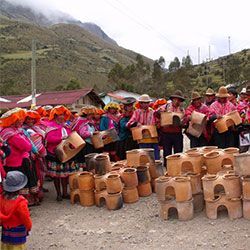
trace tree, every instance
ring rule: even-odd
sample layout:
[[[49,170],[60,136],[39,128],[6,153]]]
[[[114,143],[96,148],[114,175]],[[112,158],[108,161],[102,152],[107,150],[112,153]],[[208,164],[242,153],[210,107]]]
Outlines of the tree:
[[[121,65],[118,63],[116,63],[114,67],[111,70],[108,75],[108,78],[113,81],[117,81],[117,79],[119,79],[123,77],[123,69],[122,65]]]
[[[79,81],[76,79],[71,79],[70,81],[64,89],[66,90],[70,90],[79,89],[81,88]]]
[[[240,80],[240,76],[242,71],[242,68],[240,66],[240,62],[239,58],[234,57],[230,57],[232,58],[228,59],[225,69],[225,78],[226,82],[230,83],[234,82],[238,82]]]
[[[136,63],[137,68],[142,69],[143,69],[144,65],[144,63],[142,55],[138,54],[137,53],[136,59],[137,65]]]
[[[187,56],[182,58],[182,66],[186,68],[190,68],[193,64],[193,63],[190,56],[188,54]]]
[[[160,56],[159,60],[158,58],[158,63],[162,70],[163,69],[165,68],[165,61],[164,57]]]
[[[180,62],[178,58],[179,57],[175,57],[173,61],[170,62],[169,67],[169,71],[171,72],[175,71],[180,68]]]

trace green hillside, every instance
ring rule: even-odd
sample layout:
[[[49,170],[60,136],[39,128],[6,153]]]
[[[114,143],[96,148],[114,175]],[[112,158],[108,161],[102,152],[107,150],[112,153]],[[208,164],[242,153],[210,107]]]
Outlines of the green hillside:
[[[47,27],[15,20],[0,15],[0,95],[5,95],[25,93],[30,93],[31,65],[31,43],[34,38],[37,43],[37,67],[36,71],[37,79],[37,91],[66,89],[73,88],[79,88],[87,86],[93,86],[99,91],[108,91],[121,88],[140,93],[149,93],[153,96],[165,96],[169,95],[176,89],[180,89],[188,95],[194,89],[203,92],[209,87],[216,89],[222,85],[234,83],[240,88],[244,85],[244,81],[250,81],[250,49],[246,49],[242,51],[208,62],[197,65],[192,65],[190,58],[186,58],[183,63],[171,63],[167,70],[163,57],[153,61],[136,53],[113,44],[109,43],[85,30],[80,26],[72,24],[58,24]]]
[[[107,77],[109,72],[114,66],[118,62],[125,66],[135,62],[137,54],[134,52],[106,42],[93,35],[79,26],[70,24],[59,24],[48,27],[43,27],[24,22],[16,21],[0,15],[0,72],[1,76],[0,81],[0,95],[30,92],[31,56],[31,43],[34,38],[37,43],[37,91],[46,90],[59,89],[67,86],[70,82],[74,82],[81,87],[86,86],[95,86],[101,91],[107,89]],[[151,64],[154,62],[146,57],[144,60]]]

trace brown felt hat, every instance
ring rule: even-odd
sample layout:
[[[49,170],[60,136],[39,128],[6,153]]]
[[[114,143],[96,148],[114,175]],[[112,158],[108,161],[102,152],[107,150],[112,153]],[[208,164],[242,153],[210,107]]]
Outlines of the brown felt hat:
[[[223,87],[220,87],[217,94],[216,93],[216,97],[222,98],[226,98],[230,96],[228,93],[228,91],[226,87],[225,86],[221,86]]]
[[[182,92],[183,91],[177,90],[169,97],[172,101],[173,98],[178,98],[183,101],[185,100],[184,96]]]
[[[125,105],[130,105],[136,102],[136,99],[133,97],[126,97],[120,102]]]
[[[213,89],[209,88],[206,90],[206,91],[205,95],[210,96],[215,95],[215,93]]]
[[[193,93],[192,91],[191,98],[192,101],[198,99],[202,98],[202,97],[198,92],[194,91]]]

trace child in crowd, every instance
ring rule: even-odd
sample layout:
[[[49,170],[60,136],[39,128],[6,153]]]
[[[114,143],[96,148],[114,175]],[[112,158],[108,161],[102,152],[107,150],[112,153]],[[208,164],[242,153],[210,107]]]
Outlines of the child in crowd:
[[[32,226],[32,222],[30,216],[27,200],[21,195],[20,196],[18,191],[22,189],[27,183],[27,177],[22,173],[18,171],[11,171],[7,173],[6,179],[3,182],[4,193],[0,195],[0,225],[2,226],[1,249],[4,250],[21,250],[25,249],[26,238]]]

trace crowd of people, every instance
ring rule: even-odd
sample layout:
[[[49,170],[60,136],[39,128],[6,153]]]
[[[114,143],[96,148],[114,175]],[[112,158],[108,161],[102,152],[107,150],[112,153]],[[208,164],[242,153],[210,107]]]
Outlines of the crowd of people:
[[[15,108],[4,113],[0,119],[0,181],[4,184],[8,180],[14,185],[15,178],[19,179],[13,195],[8,187],[3,191],[0,184],[1,201],[0,210],[0,221],[4,209],[10,209],[9,205],[3,205],[13,200],[18,203],[18,194],[22,194],[26,199],[29,206],[39,205],[47,191],[43,186],[46,175],[53,179],[58,201],[69,198],[67,186],[69,174],[80,169],[86,170],[85,155],[92,153],[108,152],[112,161],[125,160],[127,150],[139,148],[154,148],[155,159],[160,159],[160,150],[163,149],[163,159],[166,167],[165,156],[183,151],[183,132],[190,138],[190,147],[197,147],[209,145],[215,145],[221,148],[239,146],[239,137],[249,132],[250,116],[250,86],[246,87],[239,95],[234,87],[227,88],[222,85],[216,94],[210,87],[203,96],[197,92],[192,92],[189,104],[185,109],[184,105],[186,98],[180,90],[176,90],[167,100],[162,98],[154,101],[146,94],[141,95],[138,99],[126,97],[120,104],[111,102],[102,109],[88,105],[84,106],[79,112],[62,106],[53,107],[48,105],[43,107],[37,107],[30,110]],[[86,146],[75,157],[64,163],[60,162],[55,152],[58,145],[69,136],[74,130],[86,141]],[[234,127],[223,133],[219,133],[216,129],[213,122],[217,119],[234,110],[239,112],[243,121],[242,125]],[[111,142],[100,149],[95,149],[91,139],[95,131],[104,131],[114,129],[119,137],[118,141]],[[199,137],[188,134],[187,130],[193,110],[206,115],[207,123]],[[143,125],[155,125],[158,132],[158,138],[145,135],[144,140],[134,141],[132,137],[131,128],[138,127]],[[161,113],[166,111],[180,113],[182,117],[181,123],[164,126],[161,126]],[[248,150],[248,146],[240,148],[242,152]],[[27,222],[30,228],[30,222]]]

